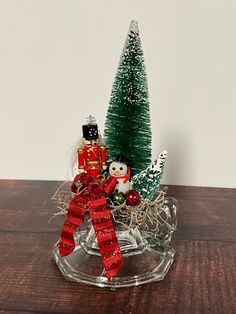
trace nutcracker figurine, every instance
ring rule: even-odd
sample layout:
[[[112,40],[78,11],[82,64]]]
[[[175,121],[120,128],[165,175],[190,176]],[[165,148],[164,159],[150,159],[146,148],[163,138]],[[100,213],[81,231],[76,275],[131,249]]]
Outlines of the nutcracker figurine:
[[[88,118],[88,122],[82,126],[83,138],[82,146],[77,150],[78,156],[78,168],[80,174],[76,176],[73,183],[71,187],[72,191],[76,193],[77,187],[79,186],[79,182],[81,178],[81,174],[84,173],[86,174],[86,182],[88,183],[96,180],[100,181],[101,177],[102,170],[107,170],[106,159],[106,149],[104,145],[99,145],[98,142],[99,135],[98,132],[98,126],[94,118],[90,115]]]

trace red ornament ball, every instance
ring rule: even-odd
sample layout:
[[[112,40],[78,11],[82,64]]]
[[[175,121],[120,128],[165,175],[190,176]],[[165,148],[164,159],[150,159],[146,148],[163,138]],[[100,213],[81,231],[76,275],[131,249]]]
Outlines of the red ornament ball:
[[[131,206],[135,206],[139,204],[140,202],[140,195],[137,191],[133,190],[129,190],[125,195],[126,200],[126,204]]]

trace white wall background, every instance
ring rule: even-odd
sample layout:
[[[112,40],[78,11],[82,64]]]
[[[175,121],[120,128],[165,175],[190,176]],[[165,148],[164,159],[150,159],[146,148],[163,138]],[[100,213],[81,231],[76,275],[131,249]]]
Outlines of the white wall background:
[[[228,187],[236,187],[236,173],[235,169],[236,151],[235,143],[236,125],[236,46],[235,38],[236,24],[236,0],[171,0],[167,1],[153,0],[144,1],[140,0],[94,0],[0,0],[0,131],[1,141],[0,178],[37,179],[67,179],[67,171],[72,147],[81,135],[81,125],[89,114],[95,115],[102,131],[112,85],[120,56],[131,18],[138,19],[149,81],[153,135],[153,156],[165,148],[169,151],[169,157],[164,182],[171,184]]]

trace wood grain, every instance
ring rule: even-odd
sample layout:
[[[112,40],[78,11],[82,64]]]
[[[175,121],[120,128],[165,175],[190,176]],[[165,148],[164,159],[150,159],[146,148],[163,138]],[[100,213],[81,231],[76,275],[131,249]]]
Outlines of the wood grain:
[[[51,248],[59,236],[62,219],[57,220],[48,225],[48,221],[56,207],[48,200],[61,182],[39,181],[13,181],[1,180],[0,185],[0,267],[1,271],[0,280],[0,313],[132,313],[228,313],[236,313],[235,285],[236,271],[235,263],[236,257],[235,211],[236,189],[218,189],[169,186],[169,195],[174,196],[179,199],[178,222],[178,231],[173,242],[177,255],[175,262],[166,277],[163,281],[137,287],[112,291],[65,281],[51,258]]]

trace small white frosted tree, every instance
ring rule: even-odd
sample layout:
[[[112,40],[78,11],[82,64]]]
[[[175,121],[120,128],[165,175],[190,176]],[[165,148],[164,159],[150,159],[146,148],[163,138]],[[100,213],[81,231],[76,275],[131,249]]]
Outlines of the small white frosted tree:
[[[167,152],[166,150],[161,153],[160,154],[156,160],[146,169],[140,173],[134,176],[131,181],[133,189],[134,189],[139,192],[142,198],[148,200],[152,200],[159,185],[160,185],[160,181],[163,175],[163,172],[165,163],[167,156]]]

